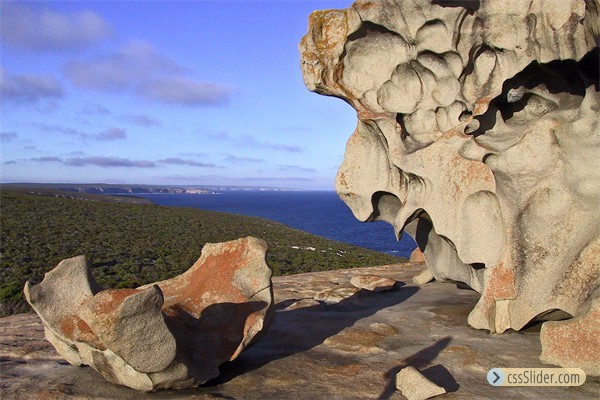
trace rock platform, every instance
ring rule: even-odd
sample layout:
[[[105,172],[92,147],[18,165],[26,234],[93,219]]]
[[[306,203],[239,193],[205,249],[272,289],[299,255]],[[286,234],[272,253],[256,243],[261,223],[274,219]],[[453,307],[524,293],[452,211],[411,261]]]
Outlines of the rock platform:
[[[448,283],[433,282],[420,287],[412,283],[412,278],[424,269],[423,264],[409,263],[385,266],[332,271],[273,278],[277,317],[261,341],[241,354],[239,358],[222,366],[220,377],[196,389],[145,393],[111,384],[90,368],[72,366],[62,359],[45,339],[41,322],[35,314],[21,314],[0,319],[0,399],[292,399],[404,399],[395,388],[395,376],[402,367],[411,365],[433,382],[447,390],[439,399],[599,399],[600,378],[588,376],[585,385],[578,387],[494,387],[487,383],[486,374],[492,367],[553,367],[539,361],[540,352],[539,325],[518,332],[508,331],[499,335],[467,326],[467,315],[480,297],[476,292]],[[392,278],[398,281],[394,290],[377,293],[357,289],[349,283],[352,277],[365,274]]]

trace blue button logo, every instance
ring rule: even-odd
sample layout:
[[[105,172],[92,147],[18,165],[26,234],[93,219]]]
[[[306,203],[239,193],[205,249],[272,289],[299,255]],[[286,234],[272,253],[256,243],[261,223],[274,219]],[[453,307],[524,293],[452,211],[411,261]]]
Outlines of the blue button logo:
[[[489,371],[487,375],[487,379],[489,383],[490,384],[494,386],[500,386],[504,383],[505,377],[505,375],[501,368],[494,368]]]

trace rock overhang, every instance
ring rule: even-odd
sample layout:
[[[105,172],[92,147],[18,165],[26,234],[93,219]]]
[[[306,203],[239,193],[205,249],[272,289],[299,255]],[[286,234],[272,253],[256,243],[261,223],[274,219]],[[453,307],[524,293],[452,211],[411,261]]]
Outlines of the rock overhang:
[[[483,295],[468,319],[472,326],[499,332],[509,329],[520,329],[536,318],[549,318],[554,309],[571,316],[585,315],[597,293],[600,276],[600,196],[598,60],[598,1],[519,1],[451,2],[422,0],[356,1],[349,9],[314,12],[309,20],[309,31],[300,44],[303,78],[309,90],[343,99],[357,111],[357,127],[347,142],[346,155],[336,177],[336,190],[360,221],[382,220],[393,224],[398,237],[403,230],[415,237],[425,255],[432,275],[438,279],[465,282]]]

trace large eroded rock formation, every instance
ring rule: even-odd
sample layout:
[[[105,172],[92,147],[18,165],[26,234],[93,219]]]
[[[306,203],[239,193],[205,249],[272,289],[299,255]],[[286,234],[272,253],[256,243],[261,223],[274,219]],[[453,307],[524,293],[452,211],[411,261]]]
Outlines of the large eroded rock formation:
[[[600,287],[600,104],[598,77],[599,0],[411,0],[359,1],[346,10],[317,11],[310,16],[309,31],[300,44],[304,82],[311,91],[344,99],[357,111],[358,126],[348,141],[345,158],[336,178],[336,190],[361,221],[383,220],[414,237],[423,251],[430,270],[435,279],[464,282],[482,294],[479,302],[467,320],[474,327],[497,332],[522,328],[534,320],[577,317],[577,323],[563,322],[545,323],[541,337],[546,360],[566,366],[585,366],[588,373],[600,374],[600,334],[596,320]],[[569,336],[569,351],[555,351],[560,344],[550,342]]]
[[[111,382],[146,391],[162,388],[184,388],[197,386],[219,375],[219,365],[235,358],[264,332],[271,320],[273,298],[270,269],[265,262],[267,244],[259,239],[249,237],[239,240],[217,244],[206,244],[199,259],[188,271],[174,278],[135,289],[101,290],[95,282],[84,256],[64,260],[37,285],[25,284],[25,297],[43,321],[46,337],[67,361],[75,365],[90,365]]]

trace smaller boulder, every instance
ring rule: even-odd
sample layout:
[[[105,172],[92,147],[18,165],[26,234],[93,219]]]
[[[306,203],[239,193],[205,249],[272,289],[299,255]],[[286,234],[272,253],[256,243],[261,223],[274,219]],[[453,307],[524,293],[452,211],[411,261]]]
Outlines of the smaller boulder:
[[[434,280],[434,277],[431,272],[427,267],[426,269],[421,272],[417,275],[412,278],[413,283],[417,284],[418,285],[422,285],[430,282]]]
[[[392,290],[395,286],[396,280],[389,278],[379,276],[375,275],[358,275],[351,278],[351,284],[357,288],[371,291],[375,292],[379,292]]]
[[[338,288],[333,288],[324,290],[318,293],[314,296],[314,300],[324,303],[328,305],[335,304],[339,303],[343,301],[346,302],[354,300],[353,298],[359,291],[359,289],[355,287],[340,287]]]
[[[411,366],[409,366],[402,369],[396,376],[396,388],[401,391],[404,396],[409,400],[424,400],[447,393],[446,390],[432,382],[424,376],[415,368]]]

